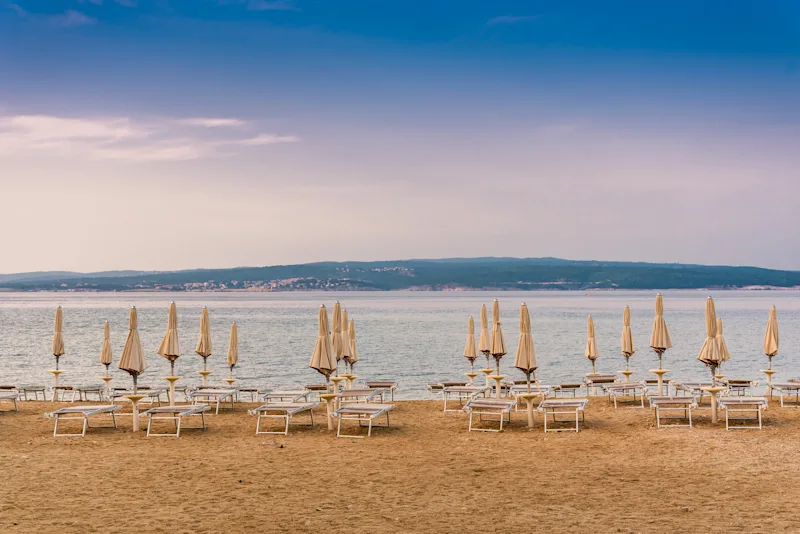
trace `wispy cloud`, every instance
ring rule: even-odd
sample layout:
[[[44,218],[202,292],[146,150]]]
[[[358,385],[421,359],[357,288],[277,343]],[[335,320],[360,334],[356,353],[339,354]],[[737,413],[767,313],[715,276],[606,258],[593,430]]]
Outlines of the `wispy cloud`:
[[[524,22],[530,22],[538,19],[538,16],[497,16],[488,20],[486,23],[487,26],[491,26],[507,24],[514,24]]]
[[[0,157],[11,155],[42,154],[53,156],[66,156],[92,160],[113,160],[133,162],[183,161],[236,155],[235,148],[260,147],[272,144],[299,142],[299,137],[262,133],[254,130],[253,126],[239,119],[185,119],[165,118],[154,120],[135,120],[128,118],[71,118],[48,115],[0,115]],[[221,126],[238,126],[234,132],[220,128]]]
[[[63,14],[53,16],[49,17],[49,22],[57,26],[68,28],[95,24],[97,20],[78,11],[69,9]]]

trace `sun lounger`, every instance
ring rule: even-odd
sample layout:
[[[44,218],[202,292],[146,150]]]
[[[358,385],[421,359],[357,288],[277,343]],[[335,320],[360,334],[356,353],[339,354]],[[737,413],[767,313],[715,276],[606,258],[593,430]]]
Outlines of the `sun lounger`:
[[[699,406],[700,402],[701,403],[703,396],[708,393],[703,389],[712,387],[711,382],[695,382],[669,381],[674,391],[676,396],[686,395],[695,397]]]
[[[398,388],[398,384],[396,381],[386,380],[376,380],[374,381],[367,381],[365,385],[369,389],[374,389],[389,390],[392,402],[394,399],[394,393]]]
[[[469,413],[469,422],[468,431],[497,432],[502,432],[504,420],[508,419],[509,423],[511,410],[516,406],[517,401],[513,399],[470,398],[464,406],[463,410]],[[473,418],[476,413],[479,417],[479,420],[483,420],[483,415],[492,416],[497,416],[499,420],[499,429],[481,428],[477,428],[473,426]]]
[[[194,404],[202,404],[215,405],[215,414],[219,414],[220,406],[229,401],[232,409],[235,409],[235,389],[216,389],[203,388],[192,391],[189,395],[189,401]]]
[[[251,387],[238,387],[237,390],[237,400],[241,398],[245,394],[250,396],[250,402],[257,402],[259,393],[260,393],[259,388]]]
[[[294,391],[275,391],[264,393],[258,398],[265,403],[301,403],[307,401],[311,392],[306,390],[301,391],[297,390]]]
[[[587,387],[587,395],[590,390],[593,390],[595,395],[597,394],[598,387],[618,382],[618,376],[611,374],[588,374],[583,378]]]
[[[13,411],[19,411],[18,405],[18,401],[20,397],[20,393],[16,392],[7,391],[5,392],[0,392],[0,402],[4,401],[12,403],[13,407]]]
[[[353,389],[349,390],[342,390],[336,400],[341,404],[354,403],[370,403],[374,401],[383,401],[383,395],[389,393],[389,389]]]
[[[79,393],[76,387],[70,386],[57,386],[53,388],[53,393],[52,400],[55,402],[75,402],[77,394]],[[70,400],[66,400],[68,396]]]
[[[491,392],[491,387],[472,385],[454,385],[450,386],[444,385],[441,390],[443,401],[443,412],[450,412],[461,411],[461,405],[467,400],[481,396],[486,396],[487,393]],[[456,398],[459,402],[459,409],[448,409],[448,400]]]
[[[577,397],[577,395],[580,391],[580,389],[586,387],[586,383],[564,383],[552,387],[552,392],[555,397],[567,396],[569,393],[573,397]],[[587,389],[587,395],[588,393],[588,387]]]
[[[514,397],[517,402],[515,407],[515,411],[519,411],[519,406],[525,404],[520,402],[520,395],[528,395],[528,388],[527,383],[514,383],[509,386],[508,391],[510,395]],[[530,393],[539,396],[543,399],[551,395],[552,391],[552,386],[531,383]]]
[[[251,415],[258,415],[257,421],[256,434],[279,434],[288,435],[290,422],[293,417],[302,413],[308,412],[310,419],[310,423],[295,423],[313,426],[314,422],[313,417],[313,408],[319,406],[319,402],[281,402],[275,401],[268,402],[248,412]],[[285,421],[285,427],[283,431],[263,431],[259,428],[263,419],[281,419]]]
[[[579,433],[579,422],[584,420],[584,410],[590,399],[582,398],[574,399],[545,399],[539,404],[538,411],[542,413],[544,418],[544,431],[571,431],[571,428],[547,429],[547,415],[553,416],[553,423],[560,422],[566,422],[557,420],[557,415],[574,415],[575,421],[575,426],[574,431]]]
[[[615,410],[618,406],[618,400],[620,401],[626,397],[633,397],[633,407],[645,408],[644,400],[647,395],[647,386],[642,382],[631,382],[627,383],[618,383],[606,384],[602,386],[610,401],[613,401]],[[640,406],[636,406],[637,402],[637,395],[639,399]]]
[[[45,414],[46,417],[55,419],[53,437],[68,437],[85,436],[86,432],[88,428],[117,428],[115,412],[122,407],[118,405],[112,405],[98,406],[74,406],[62,408],[50,413]],[[58,433],[59,422],[66,420],[83,420],[82,433]],[[89,423],[90,418],[99,415],[110,415],[112,420],[112,425],[91,426]]]
[[[390,427],[389,412],[396,407],[392,404],[375,404],[367,403],[365,404],[349,404],[342,406],[333,412],[332,415],[338,418],[337,437],[358,438],[362,438],[365,436],[355,435],[347,435],[341,433],[341,427],[342,421],[346,420],[359,421],[359,426],[363,426],[364,421],[368,421],[368,433],[367,437],[371,436],[371,431],[374,426],[381,426]],[[386,425],[381,425],[373,424],[373,421],[385,414],[387,420]]]
[[[39,400],[39,393],[42,397],[42,401],[46,400],[46,386],[22,386],[18,389],[22,394],[22,399],[26,401],[30,400],[28,396],[32,394],[34,402],[35,401]]]
[[[657,422],[657,428],[668,427],[685,427],[692,428],[692,410],[698,407],[696,399],[693,395],[684,395],[680,396],[649,396],[650,407],[654,409]],[[672,424],[663,423],[661,421],[674,420],[681,419],[689,420],[687,424],[674,423]],[[682,414],[682,416],[672,416],[666,415],[673,412],[677,412]]]
[[[103,400],[106,392],[105,386],[101,385],[97,386],[86,386],[77,388],[79,399],[81,401],[89,401],[90,395],[96,395],[98,402]]]
[[[206,430],[205,417],[205,412],[210,410],[210,406],[203,404],[195,404],[191,405],[161,406],[150,408],[141,415],[148,417],[147,436],[162,437],[179,437],[182,428],[201,429]],[[175,425],[175,433],[163,433],[157,434],[152,432],[152,427],[153,421],[163,421],[161,420],[173,421]],[[184,417],[193,417],[198,415],[201,420],[201,426],[192,427],[184,426],[182,423]]]
[[[324,393],[328,391],[332,388],[332,384],[318,383],[320,384],[310,384],[305,386],[305,389],[313,392]]]
[[[143,396],[143,397],[139,404],[153,404],[157,403],[161,407],[161,396],[166,394],[166,389],[150,389],[152,388],[143,389],[137,388],[136,394]],[[125,398],[127,396],[134,395],[133,390],[128,390],[116,388],[111,391],[111,401],[123,403],[127,402]]]
[[[800,382],[793,382],[773,382],[766,384],[771,393],[777,392],[780,398],[781,408],[795,408],[800,407]],[[790,398],[794,396],[794,401]]]
[[[759,382],[754,380],[740,379],[728,379],[726,382],[730,395],[745,396],[751,396],[751,390],[759,385]]]
[[[726,430],[737,429],[762,429],[762,411],[768,407],[768,401],[766,397],[739,396],[723,396],[718,399],[718,406],[726,412]],[[757,421],[758,426],[748,425],[730,425],[730,421]],[[739,414],[755,414],[754,416],[738,415]]]

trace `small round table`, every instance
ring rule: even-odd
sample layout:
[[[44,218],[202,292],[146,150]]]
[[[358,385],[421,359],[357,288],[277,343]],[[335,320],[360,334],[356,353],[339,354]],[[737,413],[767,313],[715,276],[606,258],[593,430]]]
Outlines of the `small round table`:
[[[133,394],[124,397],[132,403],[132,418],[133,432],[138,433],[140,429],[139,420],[139,413],[138,404],[140,400],[145,396],[137,394]]]
[[[474,372],[468,372],[470,373],[465,373],[465,376],[469,377],[470,385],[474,385],[474,381],[476,376],[478,376],[478,374]]]
[[[323,393],[316,396],[326,402],[327,422],[328,430],[333,430],[332,411],[332,402],[340,396],[336,393]]]
[[[488,378],[495,380],[496,385],[495,386],[495,397],[498,399],[502,398],[501,397],[500,393],[501,383],[506,377],[507,379],[507,375],[490,375],[492,376],[488,376]]]
[[[54,375],[53,390],[53,396],[52,401],[55,402],[57,398],[58,394],[58,390],[59,376],[64,372],[61,370],[52,369],[47,371]]]
[[[535,393],[525,393],[518,396],[522,399],[527,403],[526,410],[527,408],[528,428],[534,428],[534,422],[533,399],[541,394]]]
[[[175,382],[183,377],[177,376],[168,376],[163,378],[169,382],[169,400],[170,406],[175,406]]]
[[[200,374],[202,377],[202,385],[205,386],[207,385],[207,376],[214,373],[211,371],[203,370],[201,371],[197,371],[197,374]]]
[[[671,371],[667,369],[662,369],[652,369],[648,371],[655,374],[656,374],[658,378],[658,384],[657,389],[658,395],[663,395],[663,375],[668,373]]]
[[[717,424],[718,420],[717,413],[717,396],[720,392],[725,390],[726,388],[718,386],[711,386],[713,387],[701,388],[701,392],[702,391],[708,392],[711,396],[711,412],[712,424]]]
[[[631,375],[635,374],[635,371],[625,370],[621,371],[618,372],[621,372],[619,373],[625,376],[625,382],[628,383]]]
[[[494,369],[490,369],[486,368],[488,369],[481,369],[480,371],[485,374],[485,386],[489,387],[490,385],[490,375],[492,375],[495,371]]]

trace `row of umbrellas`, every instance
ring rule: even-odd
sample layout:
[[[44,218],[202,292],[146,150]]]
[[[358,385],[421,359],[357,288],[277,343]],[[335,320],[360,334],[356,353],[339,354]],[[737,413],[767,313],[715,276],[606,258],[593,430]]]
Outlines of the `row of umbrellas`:
[[[129,330],[118,367],[132,376],[135,390],[137,385],[137,378],[148,367],[138,331],[138,317],[136,308],[132,306],[129,316]],[[157,351],[158,354],[170,361],[171,372],[173,376],[175,362],[181,354],[178,332],[178,320],[176,304],[172,302],[169,308],[167,331]],[[203,307],[200,325],[200,337],[194,352],[203,358],[205,372],[208,358],[212,355],[211,336],[211,326],[207,307]],[[60,306],[56,308],[53,342],[53,354],[56,359],[56,369],[58,369],[59,358],[66,353],[63,332],[63,312]],[[235,322],[231,326],[227,356],[227,362],[232,374],[233,368],[238,364],[238,328]],[[106,374],[113,361],[113,357],[110,336],[110,325],[107,320],[104,325],[104,337],[100,355],[100,363],[106,366]]]
[[[480,310],[481,328],[479,344],[475,343],[475,324],[472,315],[468,319],[468,335],[463,355],[468,359],[472,368],[480,350],[486,357],[488,367],[490,354],[496,361],[498,376],[500,360],[507,352],[499,317],[499,303],[495,298],[492,308],[492,329],[490,338],[486,306],[482,305]],[[707,336],[697,359],[706,364],[715,376],[720,365],[732,358],[723,335],[722,319],[717,317],[713,299],[709,296],[706,303],[706,330]],[[538,367],[533,343],[529,310],[526,304],[522,303],[520,307],[520,334],[514,366],[525,373],[530,388],[531,377]],[[658,356],[660,370],[662,356],[672,345],[664,314],[663,296],[659,293],[656,298],[654,319],[650,342],[650,346]],[[779,338],[776,306],[771,307],[764,343],[764,353],[768,356],[770,370],[772,365],[772,358],[779,352]],[[623,312],[623,326],[621,342],[621,351],[626,360],[626,371],[629,359],[635,352],[631,324],[630,308],[626,305]],[[595,373],[595,363],[599,356],[597,346],[593,318],[589,316],[587,324],[587,341],[584,354],[591,362]]]
[[[333,326],[331,330],[327,310],[324,305],[320,306],[318,314],[318,337],[308,366],[324,375],[327,383],[333,373],[338,373],[338,363],[343,360],[350,366],[351,374],[355,364],[359,359],[356,341],[355,321],[349,318],[346,310],[342,309],[341,305],[338,301],[334,304],[333,315]]]

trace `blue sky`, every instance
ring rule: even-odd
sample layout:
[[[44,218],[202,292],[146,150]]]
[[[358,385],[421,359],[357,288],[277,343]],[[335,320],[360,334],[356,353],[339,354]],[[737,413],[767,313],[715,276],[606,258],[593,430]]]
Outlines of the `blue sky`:
[[[186,268],[339,260],[498,255],[745,264],[800,269],[800,253],[785,245],[800,239],[793,197],[800,193],[798,139],[800,117],[800,3],[787,1],[737,2],[535,2],[431,2],[263,0],[0,0],[0,175],[6,207],[0,211],[0,225],[16,229],[0,262],[0,272],[53,269]],[[64,239],[52,240],[54,223]],[[180,239],[164,240],[165,228]]]

